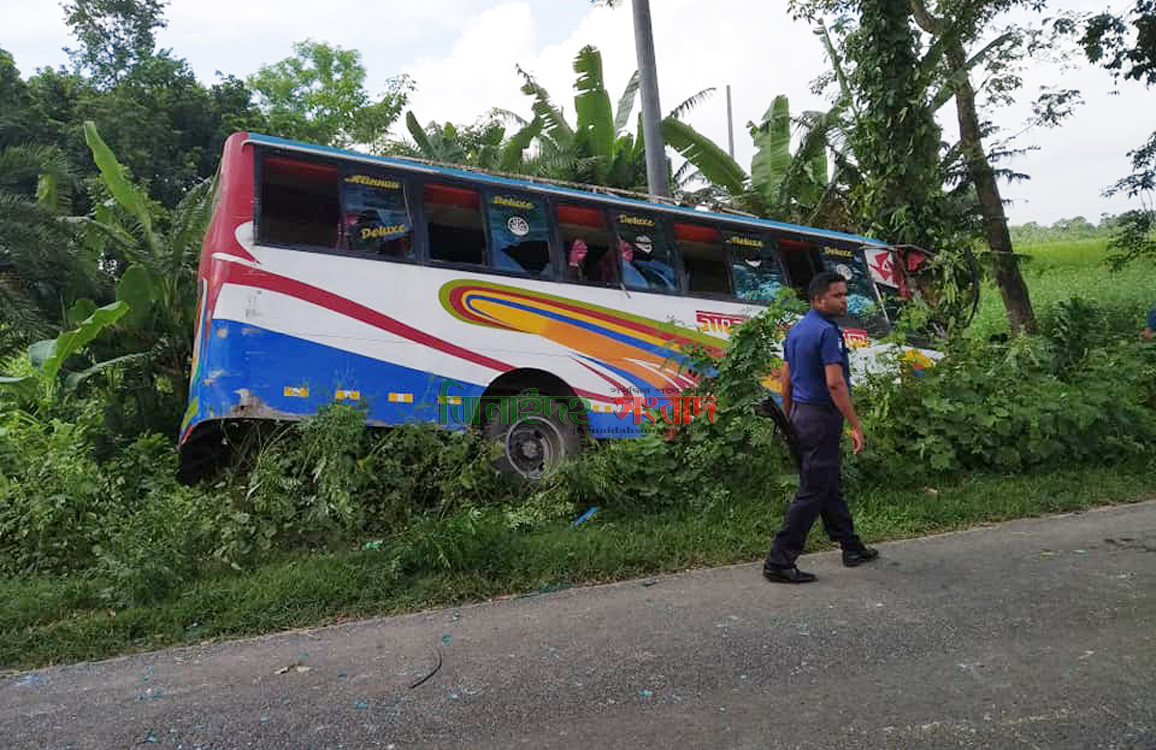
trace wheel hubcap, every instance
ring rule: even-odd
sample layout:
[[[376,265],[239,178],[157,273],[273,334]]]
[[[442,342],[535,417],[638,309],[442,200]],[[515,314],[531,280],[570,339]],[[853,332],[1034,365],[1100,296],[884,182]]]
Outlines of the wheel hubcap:
[[[520,422],[507,433],[506,452],[513,467],[521,474],[529,478],[539,478],[545,468],[551,464],[555,458],[557,451],[553,443],[552,436],[546,426],[535,422]]]

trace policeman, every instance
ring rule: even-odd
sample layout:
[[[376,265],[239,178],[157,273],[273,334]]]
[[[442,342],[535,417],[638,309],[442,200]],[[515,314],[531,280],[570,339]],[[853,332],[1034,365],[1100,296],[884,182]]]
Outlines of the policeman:
[[[816,518],[820,516],[830,538],[841,545],[844,566],[852,567],[876,559],[878,551],[865,547],[854,531],[850,511],[842,495],[840,440],[845,420],[851,426],[854,452],[859,453],[864,447],[864,435],[850,398],[850,372],[846,346],[836,319],[846,314],[848,289],[844,277],[832,272],[821,272],[814,277],[808,288],[811,309],[788,333],[784,343],[784,362],[781,378],[783,409],[789,415],[796,434],[801,462],[799,489],[789,507],[764,565],[764,576],[772,582],[803,583],[814,581],[815,575],[798,570],[795,564],[804,547],[807,536]]]

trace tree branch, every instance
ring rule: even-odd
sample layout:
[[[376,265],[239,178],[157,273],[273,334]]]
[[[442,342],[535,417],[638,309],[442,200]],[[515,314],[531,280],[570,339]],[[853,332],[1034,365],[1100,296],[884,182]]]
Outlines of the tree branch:
[[[910,4],[913,16],[918,26],[925,32],[937,37],[942,36],[946,30],[946,24],[942,19],[935,16],[928,10],[924,0],[910,0]]]

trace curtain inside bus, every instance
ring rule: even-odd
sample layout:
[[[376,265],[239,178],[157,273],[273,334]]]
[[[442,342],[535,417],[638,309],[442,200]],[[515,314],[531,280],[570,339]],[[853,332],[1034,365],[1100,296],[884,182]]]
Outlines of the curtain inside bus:
[[[731,251],[731,265],[734,284],[734,295],[743,300],[767,302],[774,300],[786,286],[785,277],[774,242],[760,235],[744,233],[724,232],[724,243]]]
[[[494,193],[489,196],[488,208],[492,261],[495,268],[540,278],[550,278],[549,233],[544,199],[522,194]]]
[[[653,217],[643,215],[622,213],[615,216],[615,228],[619,243],[619,250],[622,262],[623,280],[626,286],[634,289],[671,292],[677,291],[673,247],[662,223]]]
[[[343,215],[347,248],[355,252],[395,258],[412,259],[414,250],[412,238],[413,225],[401,180],[382,176],[357,173],[347,175],[343,181]]]

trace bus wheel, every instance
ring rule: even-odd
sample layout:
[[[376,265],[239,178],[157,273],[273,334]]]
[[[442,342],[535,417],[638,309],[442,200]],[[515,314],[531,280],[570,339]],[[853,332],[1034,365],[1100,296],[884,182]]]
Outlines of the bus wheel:
[[[518,474],[531,481],[536,481],[566,458],[576,455],[581,449],[581,434],[577,425],[563,423],[555,414],[547,416],[533,416],[521,417],[508,426],[496,421],[487,422],[485,429],[486,437],[498,440],[502,447],[502,452],[496,463],[498,470]]]

